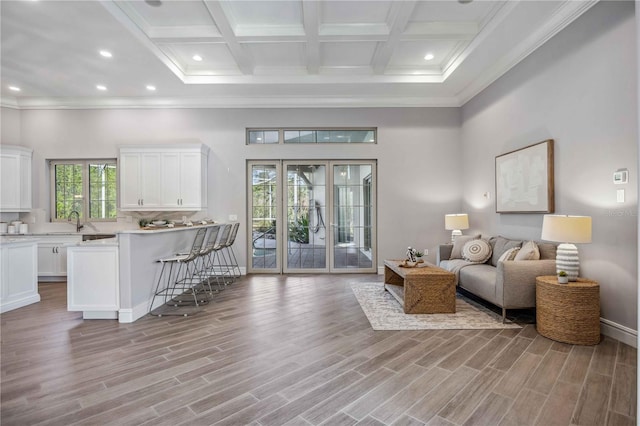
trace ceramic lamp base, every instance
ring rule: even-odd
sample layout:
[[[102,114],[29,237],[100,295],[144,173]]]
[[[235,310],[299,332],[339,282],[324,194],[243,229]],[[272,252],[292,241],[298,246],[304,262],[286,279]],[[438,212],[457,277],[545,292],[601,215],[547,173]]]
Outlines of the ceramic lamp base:
[[[579,274],[579,259],[577,247],[574,244],[564,243],[557,246],[556,267],[556,272],[564,271],[568,274],[569,281],[577,281]]]
[[[451,242],[452,244],[455,243],[455,240],[457,236],[461,236],[462,234],[461,230],[453,230],[451,234]]]

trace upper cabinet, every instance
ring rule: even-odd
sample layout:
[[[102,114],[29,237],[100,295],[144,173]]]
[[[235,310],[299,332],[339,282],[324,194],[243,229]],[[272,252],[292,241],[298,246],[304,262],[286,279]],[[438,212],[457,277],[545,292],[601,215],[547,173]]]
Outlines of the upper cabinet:
[[[207,205],[207,171],[208,149],[205,145],[192,145],[134,146],[120,147],[119,175],[120,179],[120,209],[134,211],[195,211],[205,209]]]
[[[19,212],[30,211],[32,207],[31,171],[33,150],[18,146],[0,145],[0,212]]]

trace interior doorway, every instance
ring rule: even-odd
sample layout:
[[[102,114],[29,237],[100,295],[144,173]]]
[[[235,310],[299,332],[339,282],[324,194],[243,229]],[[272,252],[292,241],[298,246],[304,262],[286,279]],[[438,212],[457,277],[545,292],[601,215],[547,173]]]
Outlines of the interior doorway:
[[[349,272],[376,273],[376,162],[372,160],[334,160],[330,161],[306,160],[280,160],[276,161],[248,161],[248,221],[250,228],[248,246],[248,272],[290,273],[329,272],[342,273]]]

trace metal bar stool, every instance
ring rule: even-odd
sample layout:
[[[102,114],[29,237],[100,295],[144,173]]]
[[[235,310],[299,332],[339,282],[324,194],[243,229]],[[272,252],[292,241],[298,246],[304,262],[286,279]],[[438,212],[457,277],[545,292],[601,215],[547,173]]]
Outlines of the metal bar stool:
[[[200,252],[200,257],[195,261],[200,263],[197,268],[198,274],[201,280],[201,289],[204,289],[205,284],[208,287],[210,296],[213,297],[213,290],[211,283],[212,278],[214,278],[218,286],[218,292],[225,288],[220,285],[220,281],[218,277],[209,273],[212,269],[214,249],[217,243],[221,225],[217,225],[209,228],[205,244]]]
[[[188,305],[199,307],[198,306],[208,301],[205,299],[200,299],[196,288],[201,282],[196,269],[196,261],[200,255],[207,230],[207,228],[202,228],[197,231],[190,252],[185,254],[179,254],[167,258],[159,259],[158,262],[162,263],[162,267],[154,295],[150,307],[150,314],[159,316],[166,315],[182,315],[187,316],[189,313],[172,311],[154,313],[153,307],[155,302],[156,297],[164,297],[164,305],[176,307]],[[163,282],[163,276],[165,284],[161,289]],[[188,300],[192,297],[194,301]],[[169,265],[168,272],[166,266]],[[188,298],[184,298],[185,294]],[[175,274],[172,272],[176,270]]]
[[[235,222],[230,232],[229,237],[226,243],[223,248],[224,252],[228,255],[230,270],[232,271],[234,278],[241,278],[241,273],[235,253],[233,249],[233,245],[238,232],[239,226],[239,222]]]
[[[223,250],[230,236],[234,224],[222,224],[218,240],[213,249],[210,266],[208,273],[216,277],[217,280],[222,280],[222,283],[226,286],[229,282],[224,279],[228,276],[231,277],[230,268],[224,255]]]

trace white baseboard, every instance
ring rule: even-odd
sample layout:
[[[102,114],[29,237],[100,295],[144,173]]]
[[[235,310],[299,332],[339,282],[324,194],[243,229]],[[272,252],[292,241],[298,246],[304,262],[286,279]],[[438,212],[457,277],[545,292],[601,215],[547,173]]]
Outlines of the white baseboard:
[[[621,325],[612,321],[600,317],[601,329],[601,334],[613,338],[630,346],[637,348],[638,335],[637,331]]]
[[[378,266],[377,270],[377,274],[380,275],[384,275],[384,266]]]
[[[118,319],[120,323],[131,323],[144,316],[149,312],[149,306],[151,299],[147,301],[139,304],[133,307],[133,309],[120,309],[118,312]]]
[[[19,299],[4,303],[0,307],[0,313],[4,313],[16,309],[35,303],[40,302],[41,299],[38,293]]]

